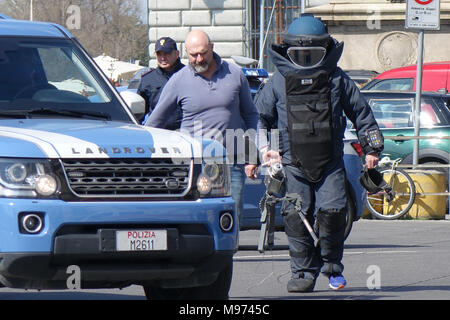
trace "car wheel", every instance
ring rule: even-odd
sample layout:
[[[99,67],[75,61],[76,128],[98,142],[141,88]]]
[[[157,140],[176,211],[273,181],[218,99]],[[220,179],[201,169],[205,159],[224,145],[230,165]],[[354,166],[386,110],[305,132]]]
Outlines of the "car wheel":
[[[346,181],[347,204],[346,209],[346,224],[344,236],[344,240],[346,240],[350,233],[352,229],[353,223],[355,220],[356,211],[355,202],[355,196],[348,181]]]
[[[210,285],[198,287],[180,288],[172,288],[168,289],[155,286],[144,286],[144,291],[147,299],[152,300],[228,300],[229,296],[228,295],[232,280],[233,261],[231,260],[223,270],[219,274],[216,280]]]

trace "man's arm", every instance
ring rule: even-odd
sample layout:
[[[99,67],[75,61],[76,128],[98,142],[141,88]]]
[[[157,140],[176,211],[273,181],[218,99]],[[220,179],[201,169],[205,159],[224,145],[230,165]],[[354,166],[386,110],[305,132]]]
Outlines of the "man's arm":
[[[257,130],[258,139],[257,140],[258,149],[261,154],[263,163],[277,162],[281,161],[281,157],[277,151],[271,150],[270,151],[267,136],[261,136],[276,126],[276,121],[277,117],[276,110],[277,97],[273,89],[273,79],[271,78],[258,92],[255,98],[255,102],[259,115]],[[245,172],[248,177],[253,179],[257,178],[257,164],[253,164],[245,167]]]
[[[240,71],[241,75],[240,76],[241,86],[239,94],[240,108],[241,117],[243,118],[246,129],[252,129],[256,130],[259,116],[258,111],[252,99],[248,81],[242,71]]]
[[[363,151],[366,155],[366,165],[370,168],[374,168],[378,162],[380,153],[383,149],[384,145],[384,139],[380,130],[377,122],[368,103],[354,83],[344,72],[343,74],[344,92],[342,101],[343,101],[344,112],[354,125]]]
[[[269,129],[277,127],[277,113],[276,108],[278,100],[277,94],[274,87],[274,81],[277,81],[275,77],[279,74],[274,74],[260,89],[257,93],[255,97],[255,104],[259,113],[258,129]],[[278,76],[278,80],[280,80]]]
[[[255,104],[259,113],[259,118],[257,128],[259,134],[266,132],[268,133],[271,129],[277,127],[277,113],[276,109],[277,101],[277,96],[273,86],[273,77],[271,77],[267,83],[259,90],[255,97]],[[258,143],[258,147],[261,151],[261,149],[268,146],[267,136],[259,136]]]

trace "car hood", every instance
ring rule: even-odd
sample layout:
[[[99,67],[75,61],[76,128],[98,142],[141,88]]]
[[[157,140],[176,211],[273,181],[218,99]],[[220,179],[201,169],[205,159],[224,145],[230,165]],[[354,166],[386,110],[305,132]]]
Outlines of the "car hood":
[[[199,157],[206,142],[197,141],[187,136],[177,132],[141,126],[129,123],[88,120],[36,119],[22,119],[18,120],[0,120],[0,144],[1,156],[6,157],[39,158],[153,158],[161,157],[170,158],[185,158]]]

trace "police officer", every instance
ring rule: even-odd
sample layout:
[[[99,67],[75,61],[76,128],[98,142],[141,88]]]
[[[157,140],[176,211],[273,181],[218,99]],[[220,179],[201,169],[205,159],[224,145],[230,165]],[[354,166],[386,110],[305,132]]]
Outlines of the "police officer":
[[[320,20],[309,14],[304,14],[291,23],[281,45],[272,45],[268,52],[277,70],[256,96],[256,105],[260,114],[258,129],[278,128],[280,150],[271,150],[269,146],[259,146],[265,162],[282,161],[286,171],[286,192],[300,194],[302,201],[302,207],[311,225],[318,226],[319,248],[315,248],[312,238],[292,206],[287,205],[283,213],[284,224],[289,243],[292,276],[287,285],[288,292],[309,292],[313,290],[317,278],[321,272],[329,278],[329,286],[333,289],[341,289],[347,284],[343,274],[344,267],[341,261],[343,256],[346,209],[345,175],[343,159],[343,139],[347,121],[345,116],[354,123],[359,140],[366,155],[366,165],[372,169],[377,163],[383,147],[383,138],[370,108],[354,83],[337,65],[343,50],[343,43],[339,43],[329,35],[326,25]],[[252,178],[256,177],[256,166],[247,166],[246,175]]]
[[[175,41],[169,37],[161,37],[155,44],[155,50],[158,67],[155,69],[151,69],[146,73],[142,77],[137,93],[141,95],[146,102],[146,119],[151,112],[152,112],[158,101],[162,90],[169,78],[176,72],[185,66],[180,61],[180,54]],[[172,129],[170,130],[178,129],[180,125],[180,114],[178,113],[171,117],[166,126],[166,129]]]

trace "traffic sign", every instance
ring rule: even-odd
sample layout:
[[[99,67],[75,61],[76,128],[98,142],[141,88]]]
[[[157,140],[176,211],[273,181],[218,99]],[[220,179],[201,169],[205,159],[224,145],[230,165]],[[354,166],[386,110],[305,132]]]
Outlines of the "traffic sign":
[[[415,29],[434,30],[440,30],[440,0],[407,0],[406,7],[406,13],[405,28]]]

